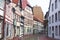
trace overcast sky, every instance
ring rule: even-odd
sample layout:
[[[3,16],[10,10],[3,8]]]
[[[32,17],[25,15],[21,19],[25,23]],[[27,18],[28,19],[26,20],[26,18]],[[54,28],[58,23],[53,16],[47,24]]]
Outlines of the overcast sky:
[[[35,6],[36,5],[41,6],[42,9],[44,14],[45,15],[48,10],[50,0],[28,0],[28,2],[29,2],[31,6]]]

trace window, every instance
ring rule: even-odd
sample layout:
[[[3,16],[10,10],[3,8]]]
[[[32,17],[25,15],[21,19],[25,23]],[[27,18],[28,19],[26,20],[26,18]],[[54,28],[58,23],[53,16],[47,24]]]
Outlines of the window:
[[[54,15],[52,15],[52,24],[54,21]]]
[[[27,32],[29,32],[29,28],[28,27]]]
[[[59,37],[60,35],[60,24],[59,26]]]
[[[18,4],[20,7],[20,0],[18,0]]]
[[[24,32],[24,28],[22,26],[21,28],[21,33],[23,33]]]
[[[10,34],[8,33],[9,31],[9,24],[7,24],[7,36]]]
[[[20,31],[19,30],[19,25],[17,28],[17,34],[18,36]]]
[[[17,22],[17,18],[18,18],[16,14],[16,20]]]
[[[24,22],[24,20],[25,19],[21,18],[21,22]]]
[[[57,22],[57,13],[55,13],[55,22]]]
[[[58,11],[58,19],[60,22],[60,11]]]
[[[30,31],[31,33],[31,29],[30,27]]]
[[[16,18],[16,13],[15,15],[15,20]]]
[[[13,18],[15,19],[15,14],[13,14]]]
[[[27,32],[31,32],[31,28],[28,27]]]
[[[18,17],[18,21],[21,21],[19,19],[19,15]]]
[[[58,33],[58,27],[56,25],[55,30],[55,34],[57,37]]]
[[[57,0],[55,0],[55,10],[57,7]]]
[[[53,3],[52,5],[52,12],[54,9],[53,10],[54,7],[53,8],[54,5]]]
[[[4,0],[0,0],[0,8],[3,9],[4,7]]]
[[[17,22],[19,20],[19,16],[17,14]]]
[[[51,27],[48,27],[48,34],[51,35]]]
[[[15,12],[15,8],[13,6],[12,10],[14,14]]]
[[[51,17],[49,17],[49,24],[51,24]]]
[[[26,10],[31,11],[31,9],[28,5],[26,9]]]
[[[18,14],[17,16],[17,22],[18,20]]]
[[[60,0],[59,1],[60,3]]]
[[[54,26],[52,26],[52,31],[54,31]]]

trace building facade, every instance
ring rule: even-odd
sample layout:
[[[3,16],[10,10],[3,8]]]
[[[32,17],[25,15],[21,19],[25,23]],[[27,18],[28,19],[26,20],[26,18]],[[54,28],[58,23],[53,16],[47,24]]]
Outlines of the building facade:
[[[28,3],[26,7],[24,10],[24,18],[25,16],[24,21],[24,35],[28,35],[33,33],[33,19],[32,8]]]
[[[21,21],[20,26],[20,36],[21,38],[24,34],[24,16],[21,16],[20,19],[20,23]]]
[[[14,22],[15,32],[16,32],[15,35],[16,36],[20,35],[20,15],[21,17],[20,13],[19,6],[17,6],[12,8],[15,8],[12,10],[16,10],[15,11],[13,14],[14,19],[13,17],[14,20]]]
[[[44,29],[43,23],[39,22],[41,21],[34,20],[33,32],[33,34],[35,34],[44,33],[42,32]]]
[[[43,18],[44,20],[43,15],[43,13],[41,7],[37,6],[34,6],[33,9],[33,14],[34,24],[33,29],[33,33],[41,33],[39,32],[43,31],[43,26],[44,28],[43,24],[44,26],[43,22],[44,24]]]
[[[6,40],[10,39],[14,37],[14,33],[13,20],[13,12],[11,11],[12,9],[12,3],[11,2],[13,1],[9,0],[8,1],[6,0],[5,3],[5,12],[4,16],[5,14],[4,18],[5,16],[4,21],[4,39]]]
[[[4,0],[0,0],[0,40],[4,39],[3,38],[3,27],[4,15],[4,5],[5,1]]]
[[[12,7],[13,13],[13,19],[14,23],[13,21],[14,25],[14,33],[15,37],[18,36],[20,36],[20,30],[21,32],[20,28],[21,30],[20,26],[21,22],[20,21],[21,16],[20,5],[20,0],[14,0],[12,1],[13,3],[13,9]]]
[[[41,22],[42,20],[43,22],[44,17],[43,16],[43,12],[41,7],[36,5],[36,6],[33,7],[33,15],[37,17],[35,18],[39,18]]]
[[[47,36],[48,36],[48,23],[49,11],[47,11],[45,15],[44,24],[44,29]]]
[[[49,11],[48,24],[48,36],[53,38],[60,39],[60,0],[50,0]]]

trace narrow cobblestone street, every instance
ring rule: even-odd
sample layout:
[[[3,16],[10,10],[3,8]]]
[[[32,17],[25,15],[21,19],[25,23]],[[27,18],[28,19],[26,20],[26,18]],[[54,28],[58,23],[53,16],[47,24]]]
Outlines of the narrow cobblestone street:
[[[42,35],[37,34],[39,35],[31,35],[23,37],[22,40],[56,40],[58,39],[54,39],[47,37],[48,36],[41,34]]]
[[[0,0],[0,40],[60,40],[60,0]]]

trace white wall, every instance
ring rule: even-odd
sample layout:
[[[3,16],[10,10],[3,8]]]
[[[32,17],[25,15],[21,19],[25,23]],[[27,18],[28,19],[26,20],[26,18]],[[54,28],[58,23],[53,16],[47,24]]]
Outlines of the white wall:
[[[34,28],[32,28],[38,30],[38,33],[42,31],[43,29],[44,31],[43,27],[44,27],[42,23],[34,20]],[[35,34],[37,32],[36,30]]]
[[[59,25],[60,25],[60,21],[58,20],[58,11],[60,11],[60,1],[59,0],[57,0],[57,9],[55,9],[55,0],[53,0],[51,1],[51,5],[50,5],[49,17],[51,17],[51,20],[52,20],[52,15],[54,15],[54,23],[52,23],[52,21],[51,21],[51,24],[48,24],[48,28],[51,27],[51,35],[49,33],[48,36],[52,37],[52,33],[54,33],[54,37],[59,39],[59,32],[58,32],[58,36],[55,35],[55,32],[57,32],[55,31],[55,26],[58,26],[58,31],[59,31]],[[57,12],[57,22],[55,22],[55,14]],[[52,3],[54,4],[54,7],[53,7],[54,11],[52,12]],[[52,26],[54,26],[54,32],[52,31]],[[48,30],[49,30],[49,29]]]

